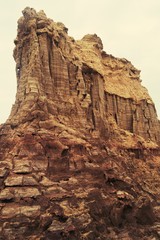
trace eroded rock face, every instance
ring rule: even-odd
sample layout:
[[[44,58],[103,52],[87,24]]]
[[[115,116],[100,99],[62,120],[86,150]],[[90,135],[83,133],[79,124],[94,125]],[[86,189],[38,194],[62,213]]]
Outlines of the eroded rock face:
[[[83,37],[81,41],[76,41],[67,35],[67,29],[63,24],[54,22],[46,17],[43,12],[37,13],[29,8],[26,8],[23,12],[23,16],[18,22],[18,34],[15,43],[14,57],[16,62],[16,67],[18,84],[16,101],[8,121],[11,124],[16,125],[38,118],[43,121],[54,117],[55,121],[60,122],[66,127],[70,126],[77,130],[79,128],[86,134],[93,132],[99,136],[108,134],[109,117],[113,119],[120,128],[124,129],[148,139],[159,141],[159,124],[154,105],[145,88],[141,86],[139,75],[141,72],[134,68],[132,64],[124,59],[118,59],[103,52],[103,45],[101,40],[96,34]]]
[[[96,35],[87,35],[78,41],[68,36],[66,27],[61,23],[56,23],[52,20],[47,18],[43,10],[37,13],[34,9],[26,8],[23,12],[23,16],[18,21],[18,33],[15,42],[14,58],[16,62],[17,84],[17,96],[9,118],[6,123],[0,126],[0,239],[61,239],[127,239],[159,239],[160,212],[159,203],[160,182],[159,177],[160,161],[158,144],[160,128],[154,105],[147,91],[141,84],[139,76],[140,72],[126,59],[119,59],[105,53],[101,39]]]

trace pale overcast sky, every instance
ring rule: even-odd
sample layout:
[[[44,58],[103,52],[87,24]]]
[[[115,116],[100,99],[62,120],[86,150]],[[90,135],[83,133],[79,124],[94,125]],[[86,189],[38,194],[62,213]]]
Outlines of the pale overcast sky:
[[[14,46],[13,41],[16,36],[17,22],[18,18],[22,15],[21,11],[27,6],[35,8],[38,11],[43,9],[49,18],[51,18],[55,21],[63,22],[68,29],[69,27],[69,34],[76,39],[81,39],[86,33],[95,33],[102,39],[105,51],[117,57],[121,57],[126,58],[133,63],[135,67],[141,70],[141,75],[142,83],[148,90],[152,98],[155,103],[158,114],[160,117],[160,86],[159,82],[160,78],[160,0],[7,0],[1,1],[0,12],[0,25],[1,29],[0,46],[0,123],[5,122],[9,115],[11,107],[15,100],[16,87],[15,64],[12,55]]]

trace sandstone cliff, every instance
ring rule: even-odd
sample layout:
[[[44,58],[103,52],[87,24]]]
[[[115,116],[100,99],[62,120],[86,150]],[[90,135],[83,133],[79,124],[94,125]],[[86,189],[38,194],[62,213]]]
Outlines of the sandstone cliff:
[[[1,239],[67,239],[158,239],[160,235],[160,202],[159,157],[160,126],[154,105],[147,91],[141,84],[140,73],[128,60],[115,58],[103,51],[103,45],[101,40],[96,34],[83,36],[82,40],[76,41],[67,34],[67,28],[61,23],[56,23],[52,20],[47,18],[43,10],[37,13],[34,9],[26,8],[23,12],[23,16],[18,21],[18,32],[15,41],[14,58],[16,63],[17,85],[16,100],[7,122],[0,127],[0,227]]]
[[[18,22],[18,34],[15,41],[16,47],[14,51],[14,56],[16,63],[16,67],[18,83],[16,102],[12,110],[9,122],[14,125],[26,122],[30,119],[35,119],[38,114],[40,119],[50,119],[53,115],[56,121],[60,121],[65,126],[75,128],[79,127],[83,133],[93,132],[97,134],[108,134],[108,118],[112,118],[120,128],[124,129],[148,139],[159,141],[160,129],[154,105],[146,89],[140,85],[140,73],[130,62],[125,59],[118,59],[106,54],[103,50],[102,40],[95,35],[87,35],[80,41],[76,41],[67,35],[67,28],[61,23],[56,23],[46,17],[43,12],[37,13],[33,10],[24,10],[24,17],[20,18]]]

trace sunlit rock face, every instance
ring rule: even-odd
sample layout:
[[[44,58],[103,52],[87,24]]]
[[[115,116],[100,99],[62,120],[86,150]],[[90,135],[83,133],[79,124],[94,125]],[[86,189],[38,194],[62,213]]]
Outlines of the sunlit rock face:
[[[15,41],[14,58],[16,63],[17,85],[16,101],[12,108],[11,113],[6,123],[0,126],[0,239],[70,239],[127,239],[159,239],[159,229],[160,213],[159,202],[160,182],[159,178],[160,160],[159,153],[160,127],[154,105],[147,91],[141,84],[140,73],[128,60],[116,58],[103,51],[103,45],[101,40],[96,34],[83,36],[82,40],[76,41],[67,34],[68,29],[61,23],[56,23],[52,20],[47,18],[43,11],[37,12],[33,9],[28,7],[23,10],[23,15],[18,21],[17,37]]]

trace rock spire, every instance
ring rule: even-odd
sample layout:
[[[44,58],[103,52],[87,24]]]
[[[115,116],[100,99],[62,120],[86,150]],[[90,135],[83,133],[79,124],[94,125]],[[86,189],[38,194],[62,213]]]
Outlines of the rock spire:
[[[15,125],[39,117],[40,120],[49,119],[53,116],[56,121],[61,121],[66,127],[70,126],[76,130],[81,128],[80,132],[88,133],[88,131],[98,135],[108,135],[109,121],[114,121],[117,127],[124,129],[148,139],[159,141],[160,132],[160,128],[156,113],[155,107],[147,91],[141,84],[140,77],[140,73],[130,62],[125,59],[119,59],[107,54],[103,51],[103,45],[101,40],[96,34],[84,36],[81,41],[76,41],[67,35],[67,28],[61,23],[57,23],[47,18],[43,11],[38,12],[29,8],[23,9],[23,15],[18,22],[18,33],[15,42],[16,46],[14,52],[14,57],[16,62],[17,82],[17,90],[16,101],[11,113],[9,120]]]
[[[128,60],[113,57],[104,51],[101,39],[95,34],[89,34],[76,41],[67,34],[68,30],[64,24],[55,22],[47,17],[43,11],[38,12],[28,7],[22,11],[23,15],[18,21],[17,37],[15,41],[14,58],[16,63],[17,85],[16,99],[7,122],[0,126],[0,239],[23,239],[34,240],[67,239],[71,240],[114,239],[159,239],[160,212],[159,203],[160,182],[159,178],[160,160],[159,144],[160,138],[160,126],[154,104],[147,91],[141,84],[140,73]]]

